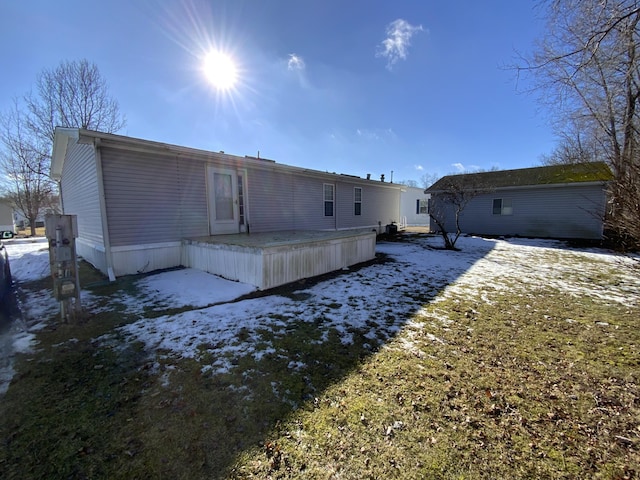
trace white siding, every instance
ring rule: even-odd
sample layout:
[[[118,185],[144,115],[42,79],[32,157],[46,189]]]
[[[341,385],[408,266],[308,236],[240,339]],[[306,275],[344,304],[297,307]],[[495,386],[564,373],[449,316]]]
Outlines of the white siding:
[[[115,275],[118,276],[148,272],[160,269],[175,267],[181,265],[181,257],[182,247],[180,242],[168,242],[164,243],[146,244],[119,247],[112,247],[113,270]]]
[[[296,246],[286,246],[271,248],[265,248],[263,252],[263,277],[259,288],[265,289],[334,271],[375,258],[375,233],[369,234],[360,234],[356,236],[310,243]]]
[[[77,215],[79,239],[88,247],[92,248],[96,245],[104,250],[104,246],[100,208],[94,146],[85,144],[69,145],[62,173],[61,190],[62,200],[65,214]]]
[[[422,200],[427,200],[430,195],[424,193],[424,188],[406,187],[406,191],[401,193],[401,215],[407,218],[407,225],[414,226],[429,226],[430,222],[429,216],[427,213],[421,214],[417,213],[417,201]]]
[[[193,240],[184,240],[183,245],[182,265],[199,269],[233,280],[254,285],[260,289],[266,289],[333,271],[375,258],[375,233],[359,233],[332,239],[327,239],[274,246],[252,247],[218,243],[210,243]]]

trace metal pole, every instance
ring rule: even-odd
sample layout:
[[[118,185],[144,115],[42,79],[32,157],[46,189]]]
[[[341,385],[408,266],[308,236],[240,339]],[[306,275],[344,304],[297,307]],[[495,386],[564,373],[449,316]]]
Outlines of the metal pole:
[[[57,257],[58,253],[58,249],[62,244],[62,229],[59,225],[56,226],[55,239],[56,248],[55,252]],[[57,278],[59,279],[64,276],[63,263],[56,257],[57,263]],[[65,301],[61,299],[60,304],[61,319],[64,323],[66,320],[66,314]]]

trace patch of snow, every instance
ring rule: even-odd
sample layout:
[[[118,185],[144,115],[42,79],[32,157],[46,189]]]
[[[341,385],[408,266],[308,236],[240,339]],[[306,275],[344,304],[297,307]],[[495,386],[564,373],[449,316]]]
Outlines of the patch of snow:
[[[357,333],[365,338],[370,349],[391,338],[398,337],[400,345],[411,351],[420,337],[436,343],[443,343],[436,333],[451,324],[447,309],[425,307],[452,298],[471,298],[491,303],[498,294],[523,296],[535,294],[543,288],[554,288],[566,293],[568,297],[587,295],[605,303],[612,302],[633,307],[640,305],[640,279],[623,271],[619,265],[635,261],[600,249],[567,249],[562,242],[548,240],[459,238],[460,251],[445,251],[438,237],[417,237],[414,242],[379,242],[376,250],[392,258],[390,262],[344,271],[339,275],[293,293],[292,298],[273,294],[240,301],[235,300],[255,290],[252,286],[227,280],[193,269],[182,269],[150,275],[138,280],[136,296],[120,293],[112,300],[126,306],[128,312],[138,315],[140,319],[101,339],[106,342],[120,342],[120,335],[144,342],[152,356],[159,351],[170,358],[194,358],[201,362],[203,372],[224,373],[234,368],[239,357],[250,355],[258,362],[265,355],[281,355],[270,339],[288,334],[287,327],[292,323],[306,322],[318,329],[318,339],[313,343],[323,343],[336,336],[345,346],[354,343]],[[29,247],[17,245],[8,246],[16,280],[25,281],[48,275],[48,254],[45,243]],[[38,327],[34,320],[54,314],[59,306],[48,291],[33,292],[24,310],[26,319],[34,319],[25,332],[32,334]],[[145,318],[145,310],[192,307],[182,313]],[[83,294],[83,303],[87,309],[97,308],[100,299],[87,292]],[[592,281],[604,271],[612,276],[611,284]],[[31,348],[25,334],[13,348]],[[304,363],[292,359],[288,365],[291,370],[304,368]],[[169,374],[165,372],[163,383],[169,381]]]
[[[12,240],[4,242],[9,258],[13,279],[17,282],[25,282],[42,279],[50,275],[49,252],[49,246],[46,238],[38,238],[29,241],[21,240]]]
[[[195,269],[187,268],[148,276],[137,282],[137,286],[145,298],[145,304],[153,303],[163,308],[177,308],[185,306],[202,307],[218,303],[227,302],[257,290],[252,285],[226,280],[220,277]]]

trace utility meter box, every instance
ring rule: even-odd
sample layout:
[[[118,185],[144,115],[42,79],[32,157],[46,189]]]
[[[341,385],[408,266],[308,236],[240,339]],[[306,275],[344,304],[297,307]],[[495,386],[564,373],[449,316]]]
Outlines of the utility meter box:
[[[53,285],[53,293],[55,298],[61,302],[69,299],[76,298],[79,304],[79,284],[77,268],[77,259],[75,247],[75,239],[78,235],[77,216],[73,215],[50,214],[45,217],[46,235],[49,242],[49,255]]]
[[[56,232],[59,227],[61,229],[62,237],[68,240],[78,238],[77,215],[48,214],[45,218],[45,227],[46,235],[50,242],[52,240],[56,240]]]

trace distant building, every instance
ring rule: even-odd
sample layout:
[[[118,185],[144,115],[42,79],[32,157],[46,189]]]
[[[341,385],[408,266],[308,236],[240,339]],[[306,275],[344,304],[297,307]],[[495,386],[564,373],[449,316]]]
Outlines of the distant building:
[[[428,205],[430,194],[426,194],[423,188],[404,186],[401,195],[401,201],[400,208],[402,217],[401,222],[406,226],[416,226],[429,227],[430,223],[430,218],[428,212]]]
[[[612,178],[612,173],[604,162],[568,165],[560,165],[445,176],[424,191],[432,195],[431,205],[433,210],[442,212],[445,219],[445,228],[451,231],[455,230],[454,216],[450,205],[443,203],[441,194],[453,183],[463,189],[483,191],[467,204],[460,216],[460,227],[463,233],[485,235],[495,235],[555,238],[601,239],[603,235],[607,185]]]
[[[0,201],[0,231],[10,231],[16,234],[16,229],[14,220],[13,209],[11,205],[5,201]]]

